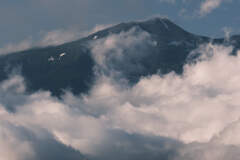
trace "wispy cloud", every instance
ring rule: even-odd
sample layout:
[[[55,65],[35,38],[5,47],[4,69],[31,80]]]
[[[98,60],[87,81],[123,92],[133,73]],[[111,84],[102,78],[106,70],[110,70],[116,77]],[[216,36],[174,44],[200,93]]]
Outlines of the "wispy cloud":
[[[164,2],[172,4],[175,4],[176,2],[176,0],[159,0],[160,2]]]
[[[34,40],[31,38],[26,39],[21,41],[17,43],[10,43],[1,47],[0,50],[0,55],[3,55],[15,52],[22,51],[35,47],[58,46],[57,45],[65,44],[64,43],[73,41],[89,35],[104,29],[113,25],[109,24],[107,25],[96,25],[93,29],[85,31],[80,31],[76,29],[58,29],[51,31],[47,32],[43,32],[38,40]]]
[[[226,27],[222,28],[223,31],[225,36],[225,40],[228,41],[230,40],[232,32],[233,32],[233,29],[230,27]]]
[[[31,38],[21,41],[18,43],[13,44],[11,43],[6,45],[1,48],[0,49],[0,55],[3,55],[11,53],[26,50],[35,47],[41,47],[50,46],[61,45],[61,44],[75,40],[81,37],[81,33],[80,31],[72,30],[57,29],[49,32],[43,33],[39,39],[38,40],[34,40]]]
[[[41,40],[39,41],[41,42],[37,42],[37,45],[42,46],[61,45],[61,44],[75,40],[78,38],[80,38],[80,32],[78,31],[72,30],[68,30],[58,29],[60,30],[56,30],[45,33],[45,34]]]
[[[221,4],[227,0],[206,0],[202,2],[200,8],[199,14],[202,16],[204,16],[210,13],[214,10],[218,8],[218,6],[219,8]]]
[[[1,48],[0,49],[0,55],[4,54],[11,53],[24,50],[31,48],[33,45],[33,43],[31,39],[26,39],[28,40],[24,40],[16,44],[11,43],[6,45]]]

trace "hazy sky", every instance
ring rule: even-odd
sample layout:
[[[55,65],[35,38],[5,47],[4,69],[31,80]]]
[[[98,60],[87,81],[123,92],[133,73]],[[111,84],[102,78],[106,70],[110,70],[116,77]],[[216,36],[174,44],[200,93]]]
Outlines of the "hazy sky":
[[[24,40],[33,40],[35,41],[41,39],[46,33],[58,30],[65,31],[74,31],[76,35],[80,35],[80,32],[89,31],[97,25],[108,24],[113,24],[125,21],[129,21],[143,19],[156,15],[160,15],[167,16],[171,20],[185,29],[193,33],[217,37],[224,36],[223,28],[227,28],[231,30],[235,33],[239,33],[240,31],[238,27],[240,24],[239,12],[240,0],[33,0],[1,0],[0,11],[0,17],[1,21],[0,30],[1,35],[0,40],[0,47],[6,46],[8,44],[16,44]]]

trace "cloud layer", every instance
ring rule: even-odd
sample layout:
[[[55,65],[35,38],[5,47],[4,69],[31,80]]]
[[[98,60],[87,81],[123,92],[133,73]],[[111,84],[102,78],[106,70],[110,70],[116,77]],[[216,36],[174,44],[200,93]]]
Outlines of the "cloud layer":
[[[239,156],[240,146],[240,141],[238,137],[240,129],[240,112],[239,105],[240,87],[239,83],[240,79],[238,72],[240,65],[239,51],[236,56],[230,55],[233,48],[229,46],[220,46],[206,43],[190,54],[199,54],[198,58],[193,62],[185,65],[183,75],[178,75],[173,72],[166,75],[157,74],[141,78],[135,85],[129,86],[124,77],[119,76],[117,80],[114,76],[119,74],[124,64],[131,67],[129,57],[135,58],[143,56],[141,52],[137,52],[136,48],[145,48],[142,44],[155,45],[149,35],[143,32],[139,32],[135,29],[128,32],[123,32],[118,35],[111,35],[105,39],[93,40],[93,56],[99,68],[96,72],[97,80],[89,93],[76,96],[67,91],[61,99],[54,98],[48,91],[41,91],[30,94],[25,92],[24,78],[19,75],[10,74],[9,79],[0,84],[0,159],[20,160],[37,159],[50,159],[54,156],[60,156],[70,160],[80,159],[84,156],[90,159],[115,159],[119,160],[136,159],[158,159],[175,160],[179,159],[194,160],[235,160]],[[126,58],[124,50],[130,46],[135,48]],[[122,67],[108,65],[113,60]],[[47,145],[49,150],[44,149]],[[120,75],[125,75],[123,71]]]

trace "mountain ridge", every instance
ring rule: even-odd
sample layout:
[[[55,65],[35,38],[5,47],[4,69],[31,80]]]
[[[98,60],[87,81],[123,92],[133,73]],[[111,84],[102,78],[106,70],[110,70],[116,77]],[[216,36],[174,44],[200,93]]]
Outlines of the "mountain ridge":
[[[181,74],[183,70],[183,66],[186,62],[186,59],[190,52],[195,49],[201,44],[212,42],[213,43],[231,45],[235,46],[236,51],[240,46],[240,35],[235,35],[231,36],[228,43],[223,39],[212,39],[208,37],[196,35],[186,31],[166,18],[154,18],[145,21],[135,22],[121,23],[97,32],[83,38],[57,46],[50,46],[43,48],[33,48],[25,51],[17,52],[6,55],[2,55],[0,58],[0,81],[7,79],[9,73],[16,67],[20,68],[21,73],[26,80],[27,87],[30,92],[40,90],[49,90],[54,96],[61,96],[65,89],[70,89],[74,94],[87,93],[91,87],[95,80],[94,66],[96,66],[91,49],[88,45],[92,42],[100,39],[104,39],[111,35],[118,35],[121,33],[126,32],[133,28],[137,28],[141,31],[148,33],[152,40],[157,43],[152,46],[150,45],[146,46],[143,52],[149,51],[148,55],[139,58],[124,56],[126,62],[140,66],[141,70],[131,71],[126,67],[119,67],[113,62],[109,61],[109,67],[118,71],[128,80],[130,84],[134,84],[142,77],[158,73],[160,69],[161,74],[166,74],[172,71]],[[124,55],[131,54],[138,50],[134,50],[130,48],[125,48]],[[124,61],[119,63],[121,66]]]

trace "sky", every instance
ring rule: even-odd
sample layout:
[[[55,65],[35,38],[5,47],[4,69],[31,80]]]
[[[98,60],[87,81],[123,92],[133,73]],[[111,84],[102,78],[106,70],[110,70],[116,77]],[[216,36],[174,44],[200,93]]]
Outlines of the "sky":
[[[41,40],[52,40],[56,37],[64,39],[63,42],[73,40],[84,36],[98,26],[103,26],[111,24],[116,24],[122,22],[138,20],[144,19],[155,16],[165,16],[188,31],[198,34],[214,37],[223,37],[225,29],[234,33],[240,33],[240,29],[238,27],[240,23],[240,19],[238,15],[239,12],[240,0],[123,0],[119,1],[113,0],[57,0],[33,0],[1,0],[0,11],[0,17],[1,21],[0,30],[1,35],[0,40],[0,48],[8,48],[12,45],[19,45],[18,48],[28,48],[34,44],[40,45],[45,43]],[[65,36],[58,37],[61,34]],[[55,44],[60,44],[56,42]]]

